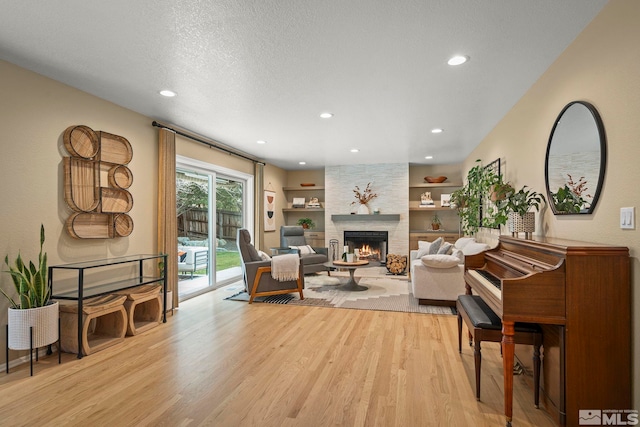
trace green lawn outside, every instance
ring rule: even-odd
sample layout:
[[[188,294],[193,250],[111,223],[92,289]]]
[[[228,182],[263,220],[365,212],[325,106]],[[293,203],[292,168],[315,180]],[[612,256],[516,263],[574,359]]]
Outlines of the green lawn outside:
[[[239,252],[231,251],[227,252],[216,252],[216,271],[219,271],[234,267],[240,267],[240,259]],[[202,269],[195,272],[195,274],[202,275],[206,275],[206,269]]]
[[[216,252],[216,271],[219,271],[234,267],[238,267],[241,265],[240,260],[239,252],[228,251],[230,252]]]

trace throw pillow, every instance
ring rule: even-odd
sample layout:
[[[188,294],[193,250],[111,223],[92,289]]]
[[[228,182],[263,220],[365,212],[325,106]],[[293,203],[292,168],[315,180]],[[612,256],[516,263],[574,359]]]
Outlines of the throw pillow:
[[[454,267],[460,264],[460,260],[455,256],[451,255],[439,254],[435,254],[431,255],[426,255],[421,258],[423,264],[428,267],[445,269]]]
[[[262,260],[263,261],[270,261],[271,259],[271,257],[263,251],[259,250],[258,253]]]
[[[465,256],[468,255],[474,255],[489,249],[489,245],[484,243],[472,242],[464,246],[462,250]]]
[[[178,251],[179,262],[185,262],[186,256],[187,256],[187,252],[185,251]]]
[[[459,263],[464,263],[464,254],[461,250],[454,248],[452,251],[451,255],[456,257],[459,259]]]
[[[459,249],[462,249],[468,244],[476,241],[474,237],[461,237],[463,238],[459,238],[455,243],[454,246]]]
[[[311,254],[316,253],[311,246],[307,245],[302,245],[304,246],[289,246],[289,248],[293,249],[297,249],[301,255]]]
[[[442,237],[439,238],[432,242],[422,242],[422,247],[420,247],[420,240],[419,243],[419,248],[417,253],[416,258],[421,258],[426,255],[433,254],[437,254],[438,250],[444,241]]]
[[[440,247],[437,252],[437,254],[445,254],[450,255],[452,251],[453,247],[453,244],[446,242],[444,242]]]

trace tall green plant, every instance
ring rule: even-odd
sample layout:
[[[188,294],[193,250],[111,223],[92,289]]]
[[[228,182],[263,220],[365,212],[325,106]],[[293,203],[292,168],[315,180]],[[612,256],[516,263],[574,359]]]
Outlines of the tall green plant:
[[[40,238],[40,250],[37,267],[31,260],[27,266],[23,261],[19,252],[13,267],[10,265],[8,255],[5,258],[5,263],[9,269],[4,271],[11,275],[15,289],[18,295],[18,302],[9,296],[4,290],[0,289],[0,291],[8,300],[12,308],[21,309],[26,309],[45,306],[49,301],[50,294],[47,279],[47,254],[43,252],[43,246],[45,239],[45,234],[44,227],[41,223]]]
[[[452,194],[452,204],[454,201],[454,193],[457,198],[464,198],[466,204],[462,207],[457,208],[460,216],[461,226],[466,235],[472,235],[476,233],[480,227],[497,227],[498,225],[506,223],[507,216],[502,206],[488,203],[491,187],[499,184],[503,184],[502,177],[495,172],[492,168],[487,168],[483,166],[480,159],[476,159],[476,165],[469,170],[465,187]]]

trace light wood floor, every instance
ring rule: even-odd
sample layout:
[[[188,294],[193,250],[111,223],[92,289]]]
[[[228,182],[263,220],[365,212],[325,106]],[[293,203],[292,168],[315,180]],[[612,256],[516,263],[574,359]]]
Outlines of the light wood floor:
[[[398,313],[237,302],[223,300],[229,291],[218,290],[185,302],[167,323],[142,335],[125,339],[124,343],[78,360],[73,354],[63,354],[63,365],[57,365],[57,355],[39,359],[34,377],[29,377],[28,364],[13,368],[9,375],[0,374],[0,426],[33,425],[46,426],[188,426],[504,426],[501,363],[498,344],[483,344],[482,403],[474,399],[473,349],[464,344],[462,356],[457,351],[457,325],[455,316]],[[544,410],[533,408],[533,397],[522,377],[515,377],[514,426],[553,426],[553,422]]]

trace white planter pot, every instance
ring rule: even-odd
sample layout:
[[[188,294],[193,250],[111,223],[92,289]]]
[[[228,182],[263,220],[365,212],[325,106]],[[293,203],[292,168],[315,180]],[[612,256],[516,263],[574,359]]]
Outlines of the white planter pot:
[[[28,309],[8,309],[8,347],[13,350],[25,350],[42,347],[53,343],[58,340],[58,332],[59,304],[57,301],[43,307]],[[31,347],[30,338],[30,327],[33,327],[33,344]]]
[[[525,232],[526,233],[533,233],[535,230],[535,212],[527,212],[525,215],[521,216],[511,211],[508,215],[508,228],[511,233]]]
[[[365,204],[360,204],[357,211],[357,214],[370,214],[368,206]]]

